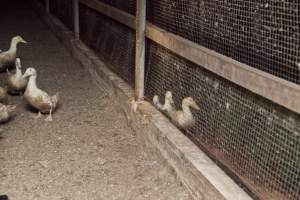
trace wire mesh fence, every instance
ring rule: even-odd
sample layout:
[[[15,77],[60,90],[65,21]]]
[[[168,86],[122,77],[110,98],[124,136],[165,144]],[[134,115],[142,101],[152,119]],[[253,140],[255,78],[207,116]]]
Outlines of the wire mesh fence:
[[[200,67],[175,55],[157,44],[151,42],[150,53],[150,58],[148,62],[146,78],[146,95],[150,100],[155,95],[163,97],[167,90],[172,91],[177,108],[181,108],[181,102],[184,97],[192,96],[200,107],[200,111],[193,111],[196,121],[196,125],[192,128],[187,130],[186,134],[190,137],[220,164],[241,180],[245,186],[251,189],[254,193],[262,199],[300,199],[300,137],[299,116],[294,115],[283,110],[272,103],[245,90],[209,72],[204,70]]]
[[[196,121],[196,125],[184,132],[188,136],[205,151],[229,174],[238,182],[247,188],[253,196],[260,199],[289,200],[300,199],[300,116],[287,110],[232,83],[178,56],[156,43],[147,40],[146,93],[147,99],[152,100],[153,95],[158,95],[162,98],[167,90],[172,91],[177,108],[179,108],[183,98],[191,95],[200,107],[200,111],[193,111]],[[154,1],[148,1],[148,20],[161,27],[206,47],[262,70],[298,84],[300,70],[297,64],[300,60],[299,47],[299,1],[259,1],[237,0],[233,1],[201,0],[194,1],[180,0],[172,1],[168,0]],[[80,37],[89,46],[96,51],[99,56],[109,67],[126,81],[134,87],[135,32],[129,28],[85,6],[80,5]],[[116,0],[101,0],[101,1],[132,14],[136,13],[135,0],[120,1]],[[55,11],[67,25],[70,15],[63,15]],[[62,4],[54,8],[64,10],[67,4]]]
[[[133,86],[134,86],[135,54],[135,32],[129,28],[85,6],[81,5],[80,8],[80,36],[83,41],[89,46],[96,51],[100,58],[115,72],[125,80]]]
[[[50,12],[61,20],[66,26],[72,30],[74,25],[73,22],[73,0],[51,0],[49,1],[50,5]]]
[[[148,20],[158,26],[220,53],[246,64],[298,84],[300,83],[300,11],[300,2],[295,0],[287,1],[270,0],[266,1],[238,0],[230,1],[208,0],[196,0],[192,1],[188,0],[155,0],[149,1],[148,14]]]

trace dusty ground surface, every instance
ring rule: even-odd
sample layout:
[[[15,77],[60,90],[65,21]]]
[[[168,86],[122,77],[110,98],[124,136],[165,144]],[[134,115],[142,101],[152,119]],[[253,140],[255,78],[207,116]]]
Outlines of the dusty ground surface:
[[[87,73],[67,52],[42,22],[24,4],[14,5],[11,0],[9,5],[1,4],[0,10],[1,14],[0,23],[1,28],[0,35],[0,49],[4,50],[8,47],[10,38],[14,35],[21,34],[30,44],[20,46],[19,53],[24,68],[31,66],[36,68],[38,72],[38,86],[53,94],[60,90],[62,104],[54,115],[54,121],[50,123],[44,121],[45,116],[37,121],[33,117],[37,114],[27,107],[24,99],[17,96],[9,97],[9,103],[18,105],[16,117],[8,123],[0,126],[3,130],[0,141],[0,194],[7,194],[11,200],[54,200],[58,199],[65,200],[138,199],[190,199],[188,194],[172,171],[163,160],[153,155],[146,155],[138,141],[124,119],[122,114],[117,113],[105,94],[96,87]],[[5,74],[0,74],[1,86],[5,79]]]

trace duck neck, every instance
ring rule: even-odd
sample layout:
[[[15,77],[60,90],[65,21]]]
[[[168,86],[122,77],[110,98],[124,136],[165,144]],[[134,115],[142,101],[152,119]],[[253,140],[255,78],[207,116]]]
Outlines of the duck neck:
[[[167,107],[171,107],[172,106],[170,101],[167,99],[165,101],[165,106]]]
[[[36,83],[37,76],[35,75],[31,76],[30,76],[28,83],[28,86],[26,86],[30,89],[36,89],[37,88]]]
[[[9,52],[16,52],[17,50],[17,41],[16,43],[13,39],[11,42],[11,44],[9,50]]]
[[[22,76],[22,72],[20,68],[16,67],[16,76],[21,77]]]
[[[185,115],[193,116],[192,115],[192,113],[189,105],[183,103],[182,105],[182,109]]]

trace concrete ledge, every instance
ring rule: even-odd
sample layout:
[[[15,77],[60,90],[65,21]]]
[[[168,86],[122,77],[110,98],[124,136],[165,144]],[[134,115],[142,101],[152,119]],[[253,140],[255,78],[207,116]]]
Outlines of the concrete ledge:
[[[59,20],[52,16],[45,13],[43,8],[37,2],[33,1],[38,12],[60,40],[72,54],[90,73],[97,85],[109,95],[115,104],[119,112],[123,112],[129,123],[141,141],[145,144],[146,148],[153,150],[166,159],[176,172],[179,177],[194,199],[213,200],[248,200],[253,199],[246,193],[228,176],[203,152],[192,142],[173,125],[169,121],[169,120],[158,111],[148,102],[138,102],[138,109],[133,111],[131,102],[134,92],[132,88],[119,77],[113,73],[102,63],[94,52],[88,48],[80,41],[74,39],[73,33],[68,30]]]

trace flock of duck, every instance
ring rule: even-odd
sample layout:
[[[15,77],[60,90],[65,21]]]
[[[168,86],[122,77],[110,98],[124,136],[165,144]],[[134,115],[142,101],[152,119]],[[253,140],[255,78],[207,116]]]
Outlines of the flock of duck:
[[[34,118],[40,118],[42,114],[49,114],[45,121],[52,121],[52,113],[56,108],[58,103],[59,97],[58,93],[53,96],[48,95],[46,92],[38,88],[36,83],[37,77],[37,72],[35,68],[27,68],[24,74],[22,72],[22,67],[20,58],[17,58],[17,45],[20,43],[28,43],[20,36],[14,36],[11,41],[10,48],[4,52],[0,50],[0,72],[7,72],[7,76],[6,85],[2,87],[0,85],[0,123],[7,122],[11,117],[16,109],[16,105],[7,105],[8,101],[8,94],[15,95],[23,95],[28,104],[35,108],[38,112],[38,115]],[[12,66],[15,66],[15,73],[11,73],[8,69]]]
[[[158,95],[154,95],[153,99],[153,103],[157,109],[167,114],[168,116],[173,122],[176,126],[183,129],[187,129],[190,128],[195,125],[195,120],[190,108],[193,108],[197,110],[201,110],[197,104],[192,97],[187,97],[182,100],[182,110],[176,110],[175,105],[173,98],[172,92],[168,90],[165,94],[165,100],[164,105],[160,103]]]
[[[17,45],[20,43],[28,43],[20,36],[14,36],[11,41],[10,47],[7,51],[3,52],[0,49],[0,72],[7,72],[7,79],[5,87],[0,87],[0,123],[6,122],[10,119],[16,108],[16,105],[5,105],[7,102],[7,98],[8,94],[21,95],[24,93],[25,100],[38,111],[38,115],[34,118],[40,118],[42,113],[50,115],[46,119],[46,121],[52,121],[52,112],[56,109],[59,99],[59,94],[52,96],[49,95],[44,91],[38,88],[36,83],[37,77],[37,72],[35,68],[27,68],[24,74],[22,72],[22,67],[20,58],[17,58]],[[190,108],[193,108],[199,111],[199,107],[192,97],[187,97],[182,100],[182,110],[176,110],[171,91],[167,91],[165,95],[165,100],[164,105],[160,103],[158,95],[153,96],[153,102],[157,109],[166,113],[173,122],[180,128],[186,129],[191,127],[196,123]],[[15,64],[15,73],[11,73],[8,69]]]

